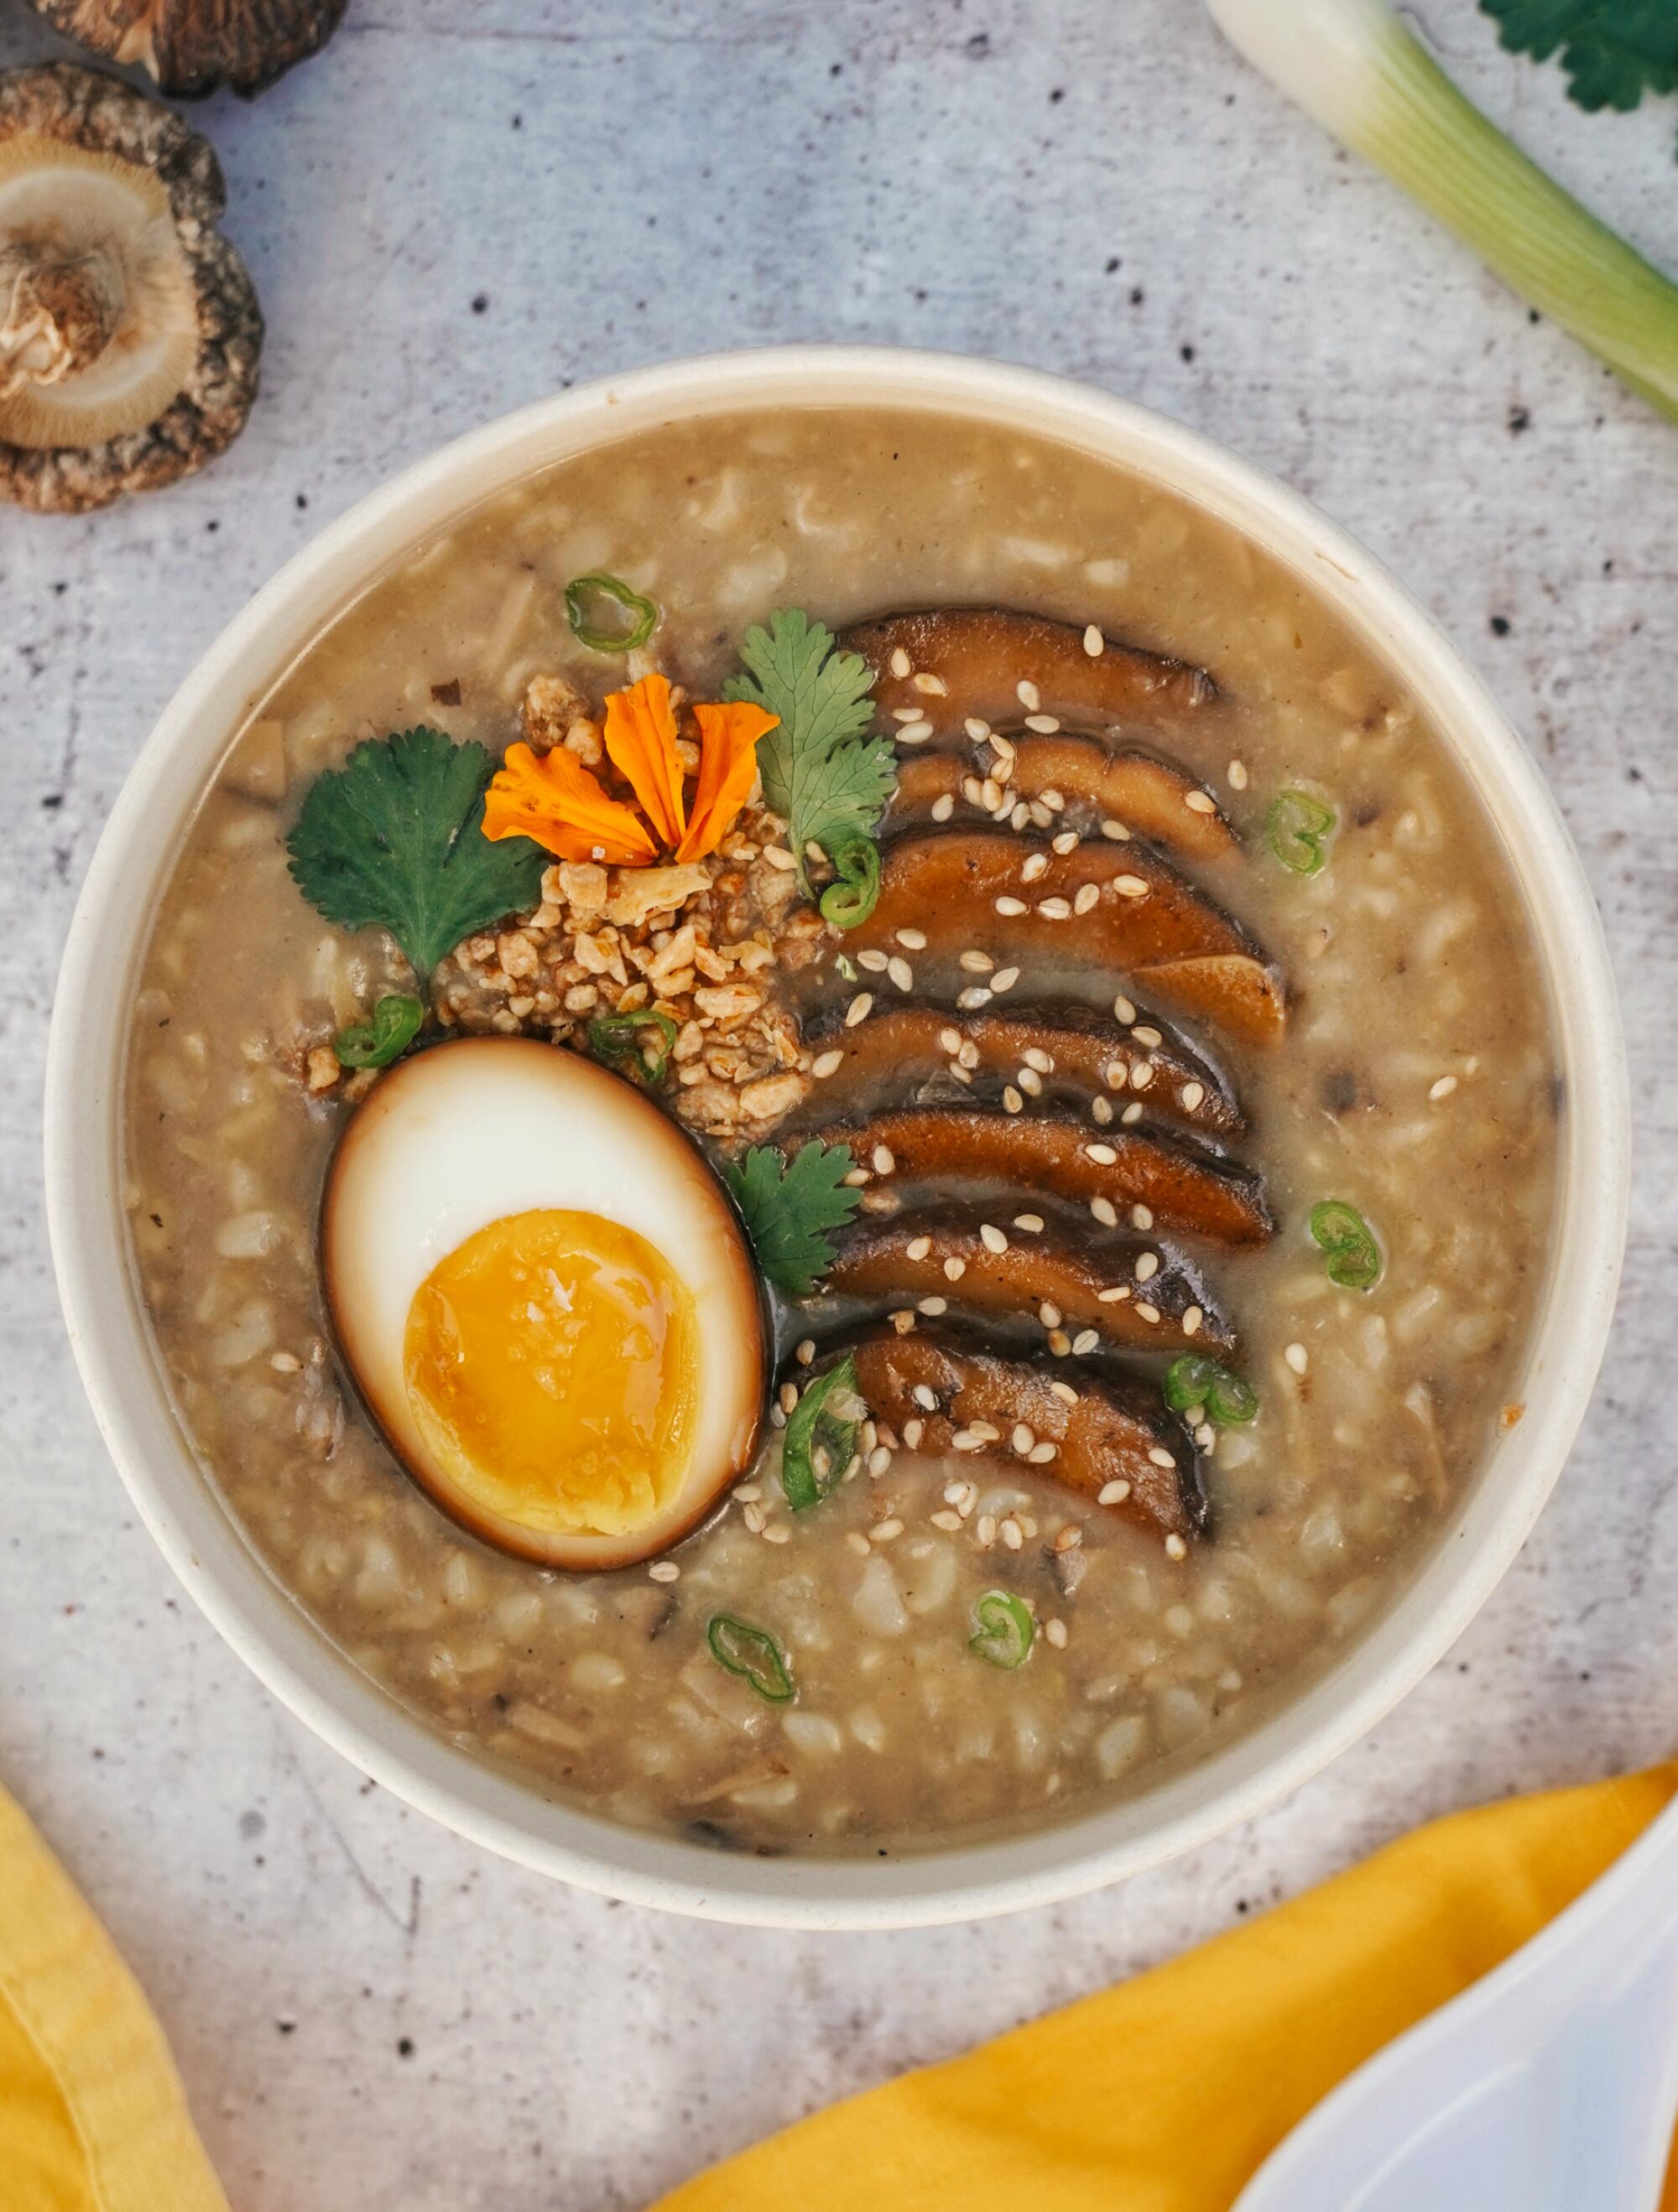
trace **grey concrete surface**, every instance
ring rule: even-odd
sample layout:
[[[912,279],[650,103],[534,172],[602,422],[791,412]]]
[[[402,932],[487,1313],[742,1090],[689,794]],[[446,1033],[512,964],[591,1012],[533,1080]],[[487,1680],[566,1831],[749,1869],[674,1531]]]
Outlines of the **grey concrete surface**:
[[[108,1921],[173,2035],[195,2111],[238,2212],[599,2212],[629,2206],[800,2112],[1175,1953],[1438,1810],[1663,1757],[1678,1744],[1678,1553],[1673,1294],[1678,1285],[1678,925],[1673,690],[1678,436],[1243,70],[1190,0],[356,0],[334,46],[252,106],[220,96],[198,111],[227,164],[232,234],[252,263],[270,320],[264,399],[226,460],[182,489],[79,522],[0,514],[0,1082],[4,1149],[0,1264],[0,1774],[32,1809]],[[478,422],[569,380],[687,350],[794,337],[926,343],[1062,368],[1178,415],[1284,474],[1377,548],[1457,636],[1514,713],[1561,798],[1607,914],[1634,1048],[1640,1167],[1622,1316],[1593,1414],[1560,1491],[1514,1571],[1449,1661],[1368,1741],[1283,1807],[1183,1862],[1067,1909],[921,1935],[827,1939],[715,1929],[610,1905],[520,1874],[391,1802],[286,1717],[191,1609],[134,1519],[86,1413],[61,1330],[40,1216],[40,1064],[60,936],[102,820],[150,720],[211,635],[296,545],[392,470]],[[1425,0],[1418,12],[1468,82],[1649,251],[1678,259],[1673,114],[1586,120],[1566,107],[1553,75],[1502,58],[1469,0]],[[0,15],[0,66],[60,50],[21,3]]]

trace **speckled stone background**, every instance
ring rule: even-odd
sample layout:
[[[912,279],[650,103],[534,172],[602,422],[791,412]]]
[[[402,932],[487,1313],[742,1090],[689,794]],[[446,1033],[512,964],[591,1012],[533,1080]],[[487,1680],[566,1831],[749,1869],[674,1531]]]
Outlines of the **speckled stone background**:
[[[252,265],[270,322],[264,401],[232,454],[185,488],[76,523],[0,514],[0,1067],[6,1179],[0,1263],[0,1768],[83,1882],[159,2007],[237,2212],[596,2212],[630,2206],[797,2114],[1164,1958],[1449,1807],[1657,1758],[1678,1747],[1678,1498],[1672,1413],[1678,1224],[1678,878],[1674,872],[1677,435],[1245,71],[1188,0],[356,0],[334,46],[251,106],[222,97],[200,108],[230,181],[228,229]],[[1002,356],[1070,372],[1182,416],[1287,477],[1374,546],[1454,632],[1512,710],[1561,797],[1608,916],[1634,1051],[1640,1169],[1620,1331],[1585,1435],[1541,1528],[1472,1633],[1381,1729],[1286,1805],[1186,1861],[1063,1910],[915,1936],[824,1938],[713,1929],[609,1905],[519,1873],[390,1802],[285,1715],[188,1607],[134,1518],[93,1429],[64,1342],[40,1223],[37,1128],[42,1051],[61,934],[103,817],[153,717],[213,634],[296,546],[390,471],[483,419],[576,379],[689,350],[793,338],[902,341]],[[1566,107],[1553,74],[1503,58],[1469,0],[1426,0],[1417,12],[1467,83],[1649,252],[1678,261],[1673,113],[1587,120]],[[0,2],[0,65],[62,52],[21,7]]]

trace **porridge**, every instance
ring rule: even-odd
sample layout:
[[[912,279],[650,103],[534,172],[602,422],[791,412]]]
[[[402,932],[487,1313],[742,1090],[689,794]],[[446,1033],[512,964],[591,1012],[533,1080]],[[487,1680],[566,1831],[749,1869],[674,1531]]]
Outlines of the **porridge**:
[[[333,621],[233,737],[162,900],[132,1014],[125,1164],[134,1263],[182,1424],[252,1544],[344,1655],[452,1740],[610,1818],[741,1849],[874,1853],[1029,1828],[1206,1755],[1310,1681],[1397,1593],[1517,1401],[1520,1351],[1547,1262],[1559,1091],[1523,909],[1492,828],[1403,687],[1280,567],[1188,501],[1052,442],[903,413],[810,411],[672,425],[552,468],[416,548]]]

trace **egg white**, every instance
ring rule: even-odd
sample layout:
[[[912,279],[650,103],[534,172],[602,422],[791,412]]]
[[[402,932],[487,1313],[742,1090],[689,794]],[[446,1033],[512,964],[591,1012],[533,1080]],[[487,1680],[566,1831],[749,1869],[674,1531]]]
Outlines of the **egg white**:
[[[576,1054],[526,1038],[455,1039],[415,1055],[384,1076],[347,1126],[329,1172],[320,1221],[323,1279],[338,1344],[365,1400],[398,1458],[442,1507],[492,1543],[550,1565],[603,1569],[652,1556],[690,1528],[750,1460],[763,1407],[765,1353],[757,1279],[743,1234],[717,1180],[695,1146],[642,1091]],[[661,1254],[692,1297],[697,1337],[692,1445],[686,1471],[667,1506],[645,1528],[623,1534],[565,1534],[529,1529],[492,1513],[435,1464],[410,1404],[403,1367],[406,1322],[414,1296],[440,1261],[491,1222],[538,1208],[592,1212],[639,1234]]]

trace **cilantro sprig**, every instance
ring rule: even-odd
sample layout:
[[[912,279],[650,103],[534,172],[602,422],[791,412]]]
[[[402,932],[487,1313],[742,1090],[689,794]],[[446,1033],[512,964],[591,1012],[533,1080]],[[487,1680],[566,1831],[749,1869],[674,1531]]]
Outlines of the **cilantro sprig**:
[[[767,626],[753,626],[740,649],[746,672],[725,685],[725,698],[753,702],[779,717],[778,725],[758,741],[757,755],[766,805],[787,817],[801,889],[811,890],[806,870],[806,850],[812,842],[826,854],[843,886],[842,896],[822,902],[824,916],[837,927],[853,927],[866,918],[878,895],[879,866],[862,848],[872,848],[874,827],[896,785],[896,752],[888,738],[866,736],[873,717],[872,673],[859,654],[836,650],[831,632],[799,609],[774,611]]]
[[[773,1146],[754,1146],[725,1169],[725,1180],[744,1219],[760,1267],[769,1281],[790,1296],[804,1296],[812,1291],[833,1259],[830,1232],[848,1224],[860,1202],[860,1190],[843,1182],[856,1164],[848,1146],[827,1146],[812,1139],[788,1159]]]
[[[341,769],[323,774],[311,786],[287,843],[292,876],[303,895],[327,921],[347,931],[377,926],[388,931],[423,982],[445,955],[471,934],[537,903],[549,856],[528,838],[491,841],[480,834],[485,792],[497,765],[485,748],[475,742],[456,743],[435,729],[421,726],[358,744]]]
[[[1483,11],[1498,23],[1500,43],[1511,52],[1523,53],[1541,63],[1558,54],[1571,99],[1584,111],[1594,112],[1605,107],[1623,111],[1636,109],[1645,94],[1668,94],[1678,88],[1678,10],[1667,0],[1480,0]]]

